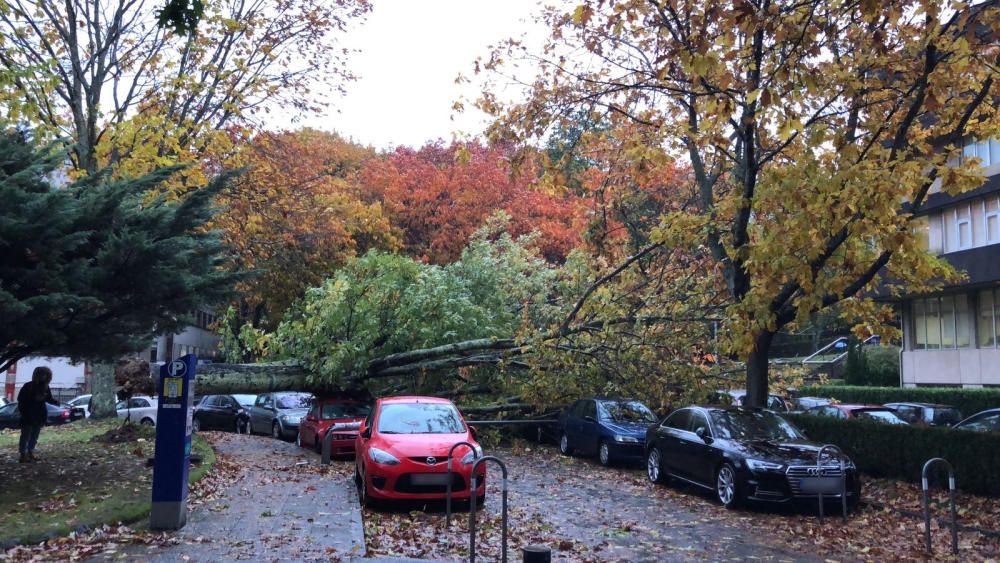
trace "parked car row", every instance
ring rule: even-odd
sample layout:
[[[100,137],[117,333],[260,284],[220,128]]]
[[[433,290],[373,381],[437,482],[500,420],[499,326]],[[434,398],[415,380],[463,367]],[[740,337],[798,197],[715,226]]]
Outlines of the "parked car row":
[[[860,484],[853,461],[843,454],[828,451],[817,464],[822,444],[810,442],[789,422],[773,411],[729,405],[717,407],[690,406],[677,409],[660,420],[639,401],[605,398],[586,398],[575,402],[560,417],[559,449],[565,456],[577,452],[596,456],[602,465],[644,458],[649,481],[657,483],[680,481],[712,491],[723,506],[734,508],[748,501],[785,503],[802,498],[815,499],[820,492],[832,500],[841,498],[840,477],[844,476],[848,505],[856,505],[860,496]],[[737,400],[743,396],[725,394]]]
[[[855,419],[870,420],[899,425],[936,426],[967,430],[1000,432],[1000,408],[988,409],[964,419],[960,410],[950,405],[918,402],[894,402],[881,405],[846,404],[836,403],[829,399],[825,399],[825,404],[813,406],[802,411],[805,414],[845,419]]]
[[[51,425],[57,425],[66,424],[84,418],[85,414],[82,408],[72,407],[65,404],[58,405],[46,404],[47,412],[47,417],[46,424]],[[19,428],[21,423],[21,416],[17,402],[9,402],[0,407],[0,429],[13,428]]]

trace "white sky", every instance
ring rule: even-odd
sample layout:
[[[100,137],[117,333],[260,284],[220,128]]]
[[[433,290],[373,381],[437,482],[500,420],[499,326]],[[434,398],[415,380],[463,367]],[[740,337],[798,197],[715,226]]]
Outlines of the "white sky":
[[[400,145],[418,146],[439,138],[450,140],[454,133],[475,134],[481,132],[486,123],[485,115],[470,106],[479,93],[479,81],[473,74],[473,63],[478,56],[487,57],[489,44],[528,33],[531,42],[540,44],[546,29],[533,21],[533,16],[541,10],[537,0],[373,0],[373,9],[365,23],[354,27],[343,40],[343,46],[362,50],[351,57],[350,68],[361,78],[346,85],[347,96],[333,101],[328,114],[297,124],[335,131],[358,142],[384,149]],[[467,100],[465,112],[456,115],[451,106],[463,95]],[[459,73],[471,79],[471,84],[456,85],[455,80]]]

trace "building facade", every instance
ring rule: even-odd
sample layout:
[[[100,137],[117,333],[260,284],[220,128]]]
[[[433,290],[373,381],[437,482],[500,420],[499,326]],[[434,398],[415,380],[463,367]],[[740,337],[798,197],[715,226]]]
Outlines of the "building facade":
[[[972,387],[1000,386],[1000,232],[1000,141],[966,141],[961,158],[978,157],[985,168],[986,182],[977,189],[954,196],[941,192],[938,186],[933,187],[915,223],[928,250],[942,257],[968,278],[961,283],[945,287],[939,292],[931,295],[909,296],[900,303],[904,336],[901,364],[901,383],[905,386],[942,385]]]
[[[13,364],[6,372],[4,395],[8,400],[14,401],[22,386],[26,383],[31,381],[32,374],[35,368],[41,366],[49,367],[53,373],[53,378],[50,387],[55,398],[61,401],[67,401],[83,393],[86,389],[90,373],[88,364],[84,362],[74,363],[68,358],[58,357],[54,358],[46,357],[26,357]]]
[[[147,360],[154,366],[163,362],[189,354],[195,354],[199,360],[204,360],[217,362],[222,360],[222,353],[220,349],[220,337],[213,327],[217,321],[217,317],[212,313],[205,311],[192,312],[195,323],[186,327],[182,332],[172,335],[160,335],[154,339],[150,348],[138,355]]]

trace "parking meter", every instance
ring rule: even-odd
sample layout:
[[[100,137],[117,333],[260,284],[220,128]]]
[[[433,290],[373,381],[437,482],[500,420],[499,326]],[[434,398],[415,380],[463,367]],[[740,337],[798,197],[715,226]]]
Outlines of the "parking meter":
[[[157,389],[158,399],[152,493],[152,508],[150,518],[150,527],[155,530],[175,530],[185,526],[187,513],[188,477],[191,449],[193,393],[193,386],[195,379],[196,355],[190,354],[161,365]]]

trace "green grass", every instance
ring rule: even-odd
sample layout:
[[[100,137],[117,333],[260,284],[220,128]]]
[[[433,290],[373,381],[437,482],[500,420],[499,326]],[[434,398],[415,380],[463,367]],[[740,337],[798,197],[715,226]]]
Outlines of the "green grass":
[[[105,421],[83,421],[60,427],[47,427],[43,429],[37,452],[42,461],[32,464],[17,464],[17,445],[19,433],[10,431],[0,432],[0,544],[33,543],[106,524],[133,523],[147,516],[151,508],[151,468],[146,467],[146,459],[152,455],[154,448],[153,429],[140,427],[140,441],[117,444],[93,444],[90,439],[121,424],[120,419]],[[188,482],[194,483],[208,473],[215,462],[214,450],[200,437],[194,436],[192,451],[202,456],[202,464],[191,469]]]

